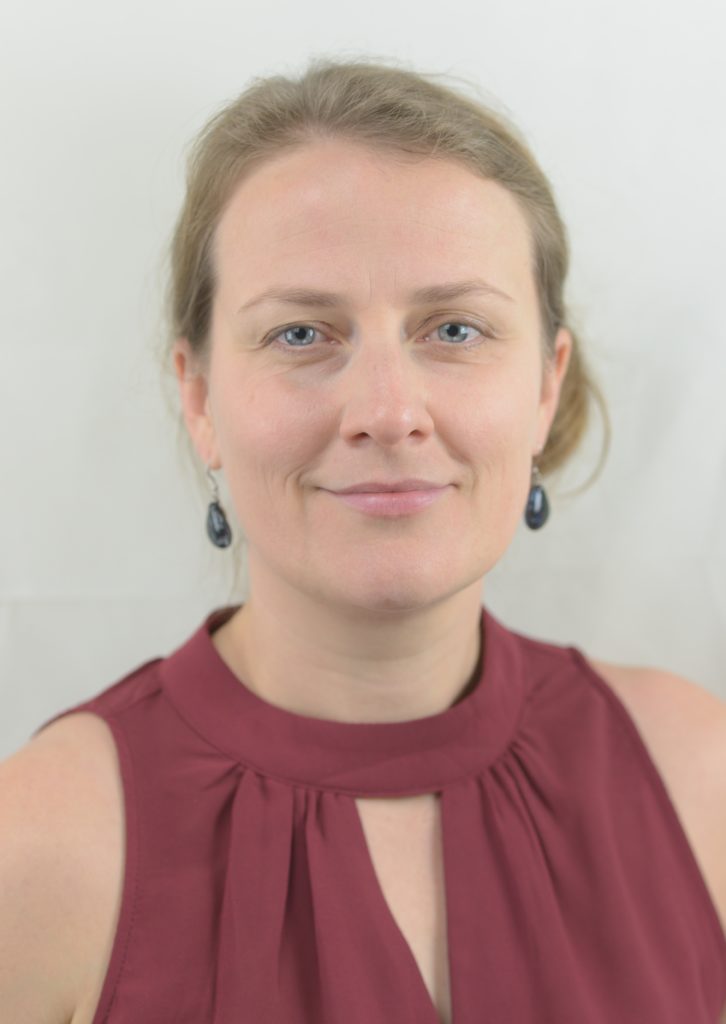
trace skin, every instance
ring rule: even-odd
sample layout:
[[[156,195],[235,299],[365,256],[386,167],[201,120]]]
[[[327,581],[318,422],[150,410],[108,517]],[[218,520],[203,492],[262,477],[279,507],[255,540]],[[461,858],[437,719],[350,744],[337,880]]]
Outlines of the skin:
[[[236,515],[248,540],[249,599],[212,637],[218,652],[247,687],[267,701],[291,712],[340,721],[400,721],[436,714],[459,701],[473,681],[480,653],[479,624],[483,579],[506,551],[525,512],[533,458],[543,449],[554,417],[573,342],[567,329],[559,329],[554,362],[542,367],[540,324],[527,221],[509,191],[448,160],[404,160],[351,142],[325,140],[285,154],[259,168],[237,187],[217,226],[214,249],[218,283],[213,303],[208,374],[195,362],[185,338],[176,339],[173,355],[185,422],[201,460],[223,471]],[[419,477],[453,485],[432,506],[399,518],[368,517],[325,491],[368,480]],[[347,300],[335,308],[263,304],[239,314],[240,306],[272,287],[296,286],[343,293]],[[426,306],[413,305],[406,296],[417,287],[481,277],[512,298],[475,294]],[[278,344],[261,344],[271,332]]]

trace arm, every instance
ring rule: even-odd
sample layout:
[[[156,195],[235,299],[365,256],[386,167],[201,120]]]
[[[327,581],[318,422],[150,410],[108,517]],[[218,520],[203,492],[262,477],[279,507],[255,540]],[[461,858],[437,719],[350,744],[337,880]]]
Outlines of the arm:
[[[80,971],[74,964],[73,925],[77,902],[74,898],[74,871],[62,839],[59,817],[62,807],[59,778],[46,770],[38,748],[31,744],[0,763],[0,1004],[3,1021],[32,1021],[38,1024],[67,1024],[75,1013]]]
[[[620,698],[633,719],[666,785],[699,865],[726,935],[726,703],[707,689],[689,680],[663,669],[622,666],[591,660],[593,666]],[[726,1006],[723,1007],[718,1024],[726,1024]]]
[[[688,807],[699,807],[704,824],[698,835],[703,841],[696,844],[694,836],[690,836],[721,922],[722,930],[726,936],[726,702],[697,684],[672,673],[656,671],[655,683],[666,699],[667,710],[661,705],[660,727],[676,758],[678,778],[684,779],[693,770],[690,788],[685,791],[688,797]],[[678,809],[686,825],[690,822],[684,805]],[[726,1003],[719,1018],[719,1024],[726,1024]]]

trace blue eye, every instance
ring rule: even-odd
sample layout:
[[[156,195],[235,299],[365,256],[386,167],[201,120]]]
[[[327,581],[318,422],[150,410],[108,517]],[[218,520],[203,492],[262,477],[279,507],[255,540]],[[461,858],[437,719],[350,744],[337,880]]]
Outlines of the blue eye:
[[[305,333],[312,331],[317,333],[317,329],[310,325],[300,324],[283,329],[278,335],[271,338],[270,340],[274,340],[282,335],[286,335],[301,331]],[[293,346],[294,347],[310,347],[310,343],[303,338],[297,337],[296,342],[298,341],[302,344]]]
[[[263,341],[263,345],[275,344],[279,348],[289,350],[314,347],[314,340],[305,337],[308,332],[323,333],[311,324],[297,323],[284,328],[275,334],[267,336]],[[448,343],[439,335],[439,342],[446,347],[453,347],[472,348],[482,343],[482,339],[494,337],[493,333],[483,326],[467,321],[450,320],[439,322],[438,329],[454,327],[476,331],[482,338],[478,339],[465,338],[460,340],[448,333]],[[284,336],[293,336],[297,333],[296,337],[287,338],[284,342],[277,340]],[[287,344],[288,339],[292,344]]]
[[[470,330],[472,329],[477,330],[481,335],[482,331],[474,325],[468,322],[452,321],[445,321],[439,326],[447,328],[451,326],[460,327],[464,327]],[[464,338],[463,345],[471,345],[471,341]],[[449,335],[448,340],[452,341],[456,340]]]

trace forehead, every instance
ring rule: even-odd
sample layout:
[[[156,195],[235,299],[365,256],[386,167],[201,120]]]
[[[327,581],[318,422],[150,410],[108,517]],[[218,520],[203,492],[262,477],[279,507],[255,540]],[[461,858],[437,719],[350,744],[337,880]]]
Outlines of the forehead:
[[[512,193],[451,160],[403,157],[375,151],[356,143],[325,140],[277,156],[254,171],[236,187],[220,219],[215,236],[215,263],[221,287],[247,282],[320,284],[319,274],[354,280],[362,272],[371,285],[399,282],[416,284],[478,273],[506,291],[532,292],[530,232],[525,217]]]

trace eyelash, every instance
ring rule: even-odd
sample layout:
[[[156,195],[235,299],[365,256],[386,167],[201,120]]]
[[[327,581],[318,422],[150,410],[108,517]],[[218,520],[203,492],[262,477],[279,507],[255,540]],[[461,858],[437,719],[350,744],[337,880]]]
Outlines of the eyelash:
[[[464,319],[445,319],[433,321],[431,329],[447,324],[454,324],[473,328],[482,335],[482,339],[478,340],[448,344],[444,342],[438,342],[445,347],[471,349],[483,344],[483,338],[493,339],[496,335],[482,324]],[[284,333],[298,327],[311,328],[319,333],[324,333],[312,323],[298,322],[285,326],[274,333],[266,336],[261,343],[263,347],[271,345],[289,352],[306,351],[315,348],[314,344],[295,346],[287,345],[276,340]]]

